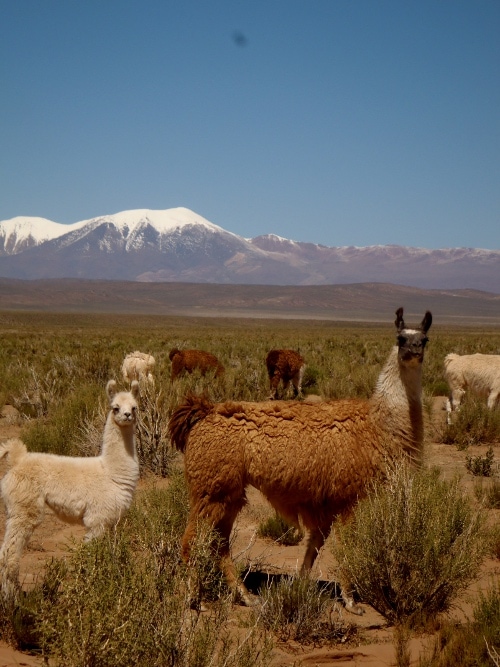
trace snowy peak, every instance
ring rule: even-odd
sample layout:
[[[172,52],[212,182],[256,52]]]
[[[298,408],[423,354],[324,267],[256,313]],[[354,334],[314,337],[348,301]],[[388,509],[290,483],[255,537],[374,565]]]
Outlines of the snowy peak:
[[[62,245],[67,245],[84,236],[102,225],[118,230],[125,241],[130,235],[131,245],[137,247],[137,239],[145,227],[150,226],[159,234],[167,234],[194,225],[208,232],[215,233],[229,233],[189,209],[182,207],[163,210],[140,209],[125,211],[110,215],[100,216],[71,224],[64,224],[38,217],[19,216],[9,220],[0,221],[0,256],[17,254],[31,247],[69,235]]]
[[[156,230],[160,233],[165,233],[191,225],[197,225],[202,227],[209,231],[216,232],[225,232],[222,228],[210,222],[201,216],[186,208],[182,207],[178,207],[164,210],[138,209],[120,212],[115,214],[96,217],[78,224],[90,224],[93,226],[103,223],[109,223],[122,231],[125,235],[147,224],[151,225]]]
[[[294,241],[272,234],[246,239],[223,229],[187,208],[181,207],[163,210],[137,209],[101,216],[67,225],[36,217],[19,217],[0,222],[0,277],[23,279],[70,278],[136,281],[147,282],[178,282],[277,285],[325,285],[370,282],[387,283],[434,289],[476,289],[500,294],[500,250],[493,251],[467,248],[430,249],[388,245],[329,247],[322,245]]]
[[[38,245],[46,241],[64,234],[68,231],[68,226],[48,220],[47,218],[19,216],[14,218],[0,222],[0,255],[9,254],[16,254],[30,247]]]

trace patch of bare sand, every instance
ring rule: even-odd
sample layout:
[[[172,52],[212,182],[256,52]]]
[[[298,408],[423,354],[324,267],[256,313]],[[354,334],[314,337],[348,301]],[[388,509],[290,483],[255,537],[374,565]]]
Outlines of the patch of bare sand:
[[[303,646],[293,642],[277,645],[273,654],[273,667],[324,666],[346,667],[387,666],[395,664],[395,652],[393,644],[393,630],[377,612],[364,604],[365,615],[359,617],[346,613],[345,620],[358,626],[360,631],[357,643],[346,646]],[[294,573],[300,565],[305,547],[303,542],[295,546],[284,547],[257,537],[257,527],[260,521],[273,510],[257,489],[249,488],[248,493],[249,504],[240,514],[236,522],[232,546],[232,551],[237,561],[256,570],[272,574]],[[84,528],[63,524],[48,510],[45,519],[35,531],[29,547],[21,560],[21,580],[26,589],[33,585],[42,572],[46,562],[67,555],[72,545],[83,540]],[[425,456],[429,463],[440,468],[447,479],[460,473],[466,486],[472,490],[475,480],[465,472],[465,454],[452,446],[429,442]],[[488,559],[483,565],[480,576],[458,600],[450,616],[460,621],[468,618],[479,590],[485,590],[493,577],[500,577],[500,564],[498,560]],[[39,657],[17,651],[0,641],[0,667],[42,667],[43,663]],[[335,564],[328,541],[316,561],[314,574],[319,580],[335,581]],[[20,427],[15,413],[7,407],[0,416],[0,440],[19,435]],[[419,657],[432,641],[432,636],[416,636],[410,641],[411,664],[416,667]],[[444,420],[444,397],[433,400],[432,417],[435,435]],[[250,610],[240,607],[234,607],[234,624],[240,618],[250,614]],[[5,524],[3,504],[0,508],[0,539],[3,539]],[[483,455],[488,447],[473,447],[474,456]],[[500,510],[492,511],[492,521],[500,521]],[[151,479],[140,482],[138,493],[151,483]],[[5,464],[0,465],[0,476],[4,474]],[[497,464],[499,456],[497,447],[495,457]]]

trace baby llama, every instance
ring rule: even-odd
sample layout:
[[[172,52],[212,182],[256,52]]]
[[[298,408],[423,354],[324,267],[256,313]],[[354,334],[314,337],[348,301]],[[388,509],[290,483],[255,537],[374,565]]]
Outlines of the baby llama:
[[[0,483],[1,494],[5,504],[7,517],[5,536],[0,552],[1,589],[4,595],[16,594],[19,589],[19,567],[21,556],[34,530],[42,522],[45,506],[51,508],[58,518],[69,523],[82,524],[88,529],[85,537],[87,541],[103,534],[106,529],[116,524],[130,506],[139,476],[139,466],[135,443],[136,414],[139,383],[133,380],[130,392],[116,392],[116,381],[110,380],[106,388],[110,409],[104,429],[101,455],[94,457],[73,457],[44,453],[28,452],[23,442],[15,437],[0,444],[0,458],[7,455],[10,468]]]
[[[182,542],[182,555],[187,561],[199,518],[209,521],[220,536],[220,565],[231,588],[239,594],[244,604],[252,604],[252,598],[238,577],[230,553],[230,534],[236,517],[246,502],[245,488],[249,485],[256,486],[285,519],[298,527],[300,518],[309,535],[302,567],[303,573],[310,570],[337,517],[348,517],[358,499],[364,496],[371,481],[383,474],[389,460],[405,455],[416,465],[422,460],[423,422],[421,391],[423,357],[432,315],[427,311],[418,329],[406,328],[403,318],[403,307],[396,311],[397,341],[378,379],[373,395],[368,400],[356,399],[335,400],[312,404],[294,401],[242,402],[211,403],[204,397],[188,396],[172,415],[169,426],[173,444],[185,454],[185,471],[190,497],[190,514]],[[341,581],[343,598],[347,609],[356,613],[363,611],[355,605],[346,582]]]

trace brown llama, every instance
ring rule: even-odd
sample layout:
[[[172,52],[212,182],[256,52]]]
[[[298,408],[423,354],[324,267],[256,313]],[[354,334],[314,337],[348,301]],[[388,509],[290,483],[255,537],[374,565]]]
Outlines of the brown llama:
[[[347,518],[372,481],[383,474],[389,461],[404,454],[416,465],[422,459],[423,427],[421,388],[424,351],[433,317],[427,311],[418,329],[405,328],[402,307],[396,311],[397,340],[379,377],[371,399],[343,399],[311,404],[296,401],[232,402],[213,404],[203,397],[189,396],[172,414],[169,427],[173,445],[185,454],[185,472],[190,496],[190,514],[182,542],[183,557],[189,560],[190,548],[199,518],[207,520],[220,535],[221,567],[231,588],[240,595],[244,604],[251,604],[251,598],[245,586],[238,578],[230,554],[230,534],[236,517],[246,502],[245,487],[252,485],[261,491],[275,509],[292,524],[299,526],[299,517],[309,534],[302,572],[310,570],[337,517]],[[349,610],[359,613],[345,582],[341,581],[343,599]]]
[[[169,356],[172,364],[171,375],[172,382],[181,374],[185,372],[190,374],[197,370],[204,376],[207,372],[214,371],[215,377],[219,377],[223,375],[225,371],[224,367],[219,361],[216,356],[206,351],[194,349],[182,350],[175,348],[170,351]]]
[[[271,393],[269,398],[274,399],[278,398],[278,387],[281,380],[283,387],[284,394],[292,381],[294,398],[302,396],[302,382],[305,369],[305,363],[303,357],[296,351],[289,349],[273,349],[267,354],[266,361],[266,365],[269,377]]]

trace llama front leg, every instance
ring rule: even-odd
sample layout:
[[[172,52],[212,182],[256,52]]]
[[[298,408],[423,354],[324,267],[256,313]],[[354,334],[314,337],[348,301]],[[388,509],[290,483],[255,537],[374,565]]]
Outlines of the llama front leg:
[[[364,610],[361,606],[356,604],[353,597],[354,589],[351,581],[350,581],[341,573],[339,578],[339,582],[342,600],[343,600],[346,610],[353,614],[360,615],[364,615]],[[334,528],[334,536],[336,540],[337,538]]]
[[[301,569],[301,576],[310,572],[320,550],[323,546],[326,538],[326,533],[320,529],[310,530],[305,557]],[[358,605],[356,605],[352,596],[352,587],[348,581],[340,580],[341,594],[346,609],[350,612],[357,615],[362,615],[365,611]]]

